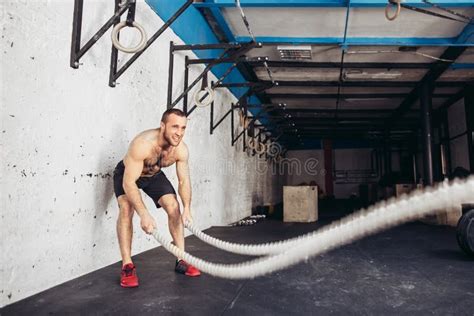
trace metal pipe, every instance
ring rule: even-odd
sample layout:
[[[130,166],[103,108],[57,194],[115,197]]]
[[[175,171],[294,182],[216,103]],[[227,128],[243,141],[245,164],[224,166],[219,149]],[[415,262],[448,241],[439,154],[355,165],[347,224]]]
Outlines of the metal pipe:
[[[215,101],[211,102],[210,107],[210,135],[212,135],[214,130],[214,102]]]
[[[206,59],[191,59],[189,60],[189,64],[207,64],[215,61],[217,60],[213,58],[210,58]],[[230,58],[225,58],[219,61],[219,63],[225,63],[244,62],[248,60],[248,59],[245,55],[234,60],[228,59]]]
[[[447,164],[446,157],[445,144],[440,144],[440,149],[441,167],[442,177],[443,179],[447,178],[448,174]]]
[[[416,152],[414,152],[412,156],[412,164],[413,180],[413,184],[414,184],[416,188],[416,186],[418,182],[417,173],[417,161]]]
[[[244,45],[242,44],[222,43],[218,44],[202,44],[182,45],[177,45],[174,47],[174,51],[187,50],[199,50],[218,49],[229,49],[236,48],[236,49],[240,48]]]
[[[211,125],[211,135],[212,133],[212,131],[216,129],[224,120],[230,113],[233,110],[228,110],[230,111],[227,111],[224,115],[215,125]],[[211,111],[213,112],[213,107],[211,107]],[[212,124],[213,120],[212,118],[211,124]],[[214,103],[210,104],[213,105],[213,104]]]
[[[470,172],[474,174],[474,108],[474,100],[473,85],[469,83],[464,90],[465,94],[465,100],[464,104],[465,112],[465,116],[467,132],[468,158],[469,158]]]
[[[114,87],[116,86],[116,82],[114,79],[117,70],[118,62],[118,50],[114,45],[110,45],[112,46],[111,51],[110,72],[109,70],[109,85],[110,87]],[[119,9],[120,0],[115,0],[115,5],[114,12],[117,12]],[[113,25],[114,27],[118,24],[119,20],[118,21],[117,19]],[[118,32],[117,37],[118,40],[120,38],[120,34]]]
[[[184,87],[183,91],[184,91],[188,88],[189,74],[189,58],[186,54],[185,59],[185,63],[184,68],[185,66],[184,75]],[[183,96],[183,110],[187,115],[188,105],[188,94],[185,94],[184,98]],[[211,112],[213,108],[213,101],[212,103]],[[171,103],[171,99],[169,99],[168,102]],[[212,135],[212,130],[211,133]]]
[[[431,97],[432,89],[431,85],[428,83],[423,83],[420,88],[420,107],[422,122],[422,132],[423,154],[424,182],[424,184],[430,186],[434,184],[433,171],[432,142],[432,101]]]
[[[390,173],[391,171],[391,151],[389,141],[390,143],[390,131],[386,129],[384,131],[383,139],[384,137],[383,145],[384,165],[384,173],[385,175]]]
[[[174,66],[173,41],[170,41],[169,58],[169,64],[168,83],[167,102],[167,107],[168,109],[172,108],[171,104],[172,96],[173,76],[174,72]]]
[[[70,64],[71,68],[77,69],[79,66],[77,54],[80,50],[81,35],[82,27],[83,5],[83,0],[75,0],[74,4],[73,21],[73,25],[71,45]]]
[[[234,146],[234,114],[234,108],[235,106],[232,102],[230,107],[231,117],[231,146]]]

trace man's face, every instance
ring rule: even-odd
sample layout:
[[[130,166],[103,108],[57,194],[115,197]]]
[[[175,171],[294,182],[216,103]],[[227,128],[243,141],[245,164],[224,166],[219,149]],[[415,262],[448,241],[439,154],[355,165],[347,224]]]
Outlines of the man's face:
[[[184,134],[187,122],[187,118],[183,117],[173,114],[168,116],[166,123],[161,122],[161,126],[164,130],[163,134],[166,141],[172,146],[178,146],[181,140],[184,136]]]

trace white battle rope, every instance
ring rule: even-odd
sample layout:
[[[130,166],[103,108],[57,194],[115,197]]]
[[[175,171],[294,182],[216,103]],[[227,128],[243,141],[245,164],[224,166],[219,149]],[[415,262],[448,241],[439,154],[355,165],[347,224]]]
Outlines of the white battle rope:
[[[338,221],[326,228],[293,240],[280,242],[282,252],[269,256],[236,264],[220,264],[208,262],[189,254],[173,245],[169,239],[155,229],[152,234],[169,252],[195,266],[202,271],[214,276],[230,279],[246,279],[253,278],[286,268],[314,256],[386,229],[432,214],[448,208],[472,201],[474,194],[474,176],[464,180],[456,180],[450,183],[444,182],[436,187],[428,188],[424,191],[418,190],[409,195],[383,202],[367,210],[362,210]],[[239,245],[242,249],[260,246],[269,249],[273,247],[261,245]],[[286,244],[291,242],[291,247]]]

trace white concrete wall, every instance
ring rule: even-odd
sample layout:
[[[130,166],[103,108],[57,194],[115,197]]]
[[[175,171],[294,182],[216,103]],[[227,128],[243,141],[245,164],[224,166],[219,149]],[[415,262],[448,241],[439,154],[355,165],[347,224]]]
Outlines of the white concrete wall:
[[[451,158],[451,165],[452,171],[457,167],[462,167],[468,170],[470,169],[469,163],[468,144],[467,137],[468,136],[464,135],[455,139],[450,142]],[[466,121],[464,99],[461,100],[452,105],[448,110],[448,114],[449,134],[451,138],[462,133],[466,132]]]
[[[334,155],[336,170],[345,170],[371,170],[371,156],[372,148],[357,148],[355,149],[336,149]],[[367,183],[365,179],[361,179],[360,183],[339,183],[335,177],[334,194],[336,198],[349,198],[351,194],[359,195],[359,184],[362,183]]]
[[[158,127],[161,114],[165,109],[168,65],[169,41],[181,42],[170,29],[120,78],[118,87],[114,89],[107,87],[111,44],[109,31],[82,59],[83,66],[77,71],[69,67],[70,42],[74,1],[46,0],[5,0],[0,2],[1,34],[1,124],[0,129],[1,175],[1,208],[0,307],[120,260],[115,229],[117,207],[113,193],[112,172],[116,164],[125,154],[129,141],[141,130]],[[271,185],[278,182],[278,176],[255,174],[257,158],[249,158],[242,152],[241,145],[230,147],[230,123],[227,119],[213,134],[209,136],[209,109],[199,109],[190,116],[185,142],[189,145],[193,195],[192,209],[196,223],[203,229],[216,224],[226,224],[250,214],[252,204],[281,200],[280,189]],[[110,17],[113,10],[113,1],[85,1],[83,32],[84,43]],[[163,23],[142,0],[137,6],[137,18],[152,35]],[[136,215],[133,255],[155,247],[157,243],[142,232]],[[216,116],[222,114],[234,97],[225,92],[219,92],[216,103]],[[146,204],[157,219],[160,230],[166,230],[166,217],[162,210],[156,211],[150,199],[146,197]],[[177,67],[175,75],[176,96],[182,86],[182,69]],[[164,171],[176,187],[174,166]],[[177,55],[176,64],[183,65],[183,55]],[[230,162],[232,172],[226,169]]]
[[[303,182],[307,184],[314,180],[320,188],[325,192],[325,181],[324,158],[324,150],[293,150],[288,152],[285,160],[289,163],[281,165],[286,176],[286,185],[299,185]]]
[[[325,193],[325,181],[324,154],[324,150],[294,150],[287,153],[287,164],[284,169],[285,173],[285,185],[298,185],[304,182],[316,181],[318,185]],[[371,170],[371,165],[370,163],[372,148],[356,148],[354,149],[335,149],[333,152],[333,157],[335,164],[337,170]],[[339,183],[334,176],[334,194],[336,198],[344,199],[349,198],[352,193],[359,194],[359,183]],[[367,183],[363,178],[360,183]],[[310,163],[313,160],[318,163]],[[333,170],[328,171],[333,173]]]

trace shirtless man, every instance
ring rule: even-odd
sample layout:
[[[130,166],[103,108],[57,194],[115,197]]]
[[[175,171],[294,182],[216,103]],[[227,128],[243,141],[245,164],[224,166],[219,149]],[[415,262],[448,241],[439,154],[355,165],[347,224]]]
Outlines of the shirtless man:
[[[114,188],[120,210],[117,225],[117,231],[122,259],[121,287],[138,287],[138,280],[136,269],[131,258],[131,248],[133,228],[132,221],[135,210],[139,215],[142,229],[149,235],[156,227],[156,223],[143,202],[139,189],[143,190],[148,196],[152,198],[157,208],[163,207],[168,215],[168,226],[175,245],[184,250],[184,223],[192,220],[190,207],[191,201],[191,187],[188,164],[188,150],[186,144],[181,141],[184,135],[187,121],[186,115],[180,109],[170,109],[164,112],[158,129],[146,130],[134,138],[123,161],[119,162],[114,172]],[[183,203],[183,213],[181,213],[175,190],[161,169],[176,163],[176,171],[179,182],[178,191]],[[178,257],[175,267],[176,272],[190,276],[199,276],[201,272]]]

